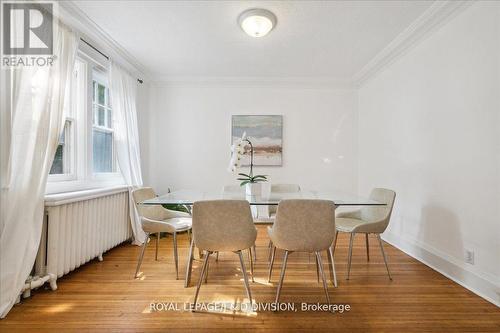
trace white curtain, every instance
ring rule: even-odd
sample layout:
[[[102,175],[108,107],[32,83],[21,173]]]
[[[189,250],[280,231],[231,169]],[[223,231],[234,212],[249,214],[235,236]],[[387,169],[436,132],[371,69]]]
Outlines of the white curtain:
[[[110,81],[111,101],[113,108],[113,116],[115,135],[115,142],[119,167],[123,175],[125,182],[133,189],[143,185],[140,161],[140,151],[136,105],[137,85],[137,81],[122,68],[115,63],[111,63],[110,76]],[[129,193],[130,211],[130,217],[134,238],[134,244],[139,245],[146,241],[146,236],[142,228],[139,216],[135,205],[132,199],[131,193]]]
[[[77,35],[60,25],[54,32],[54,51],[55,59],[52,66],[36,67],[21,67],[11,70],[11,89],[12,93],[10,109],[1,111],[9,114],[1,119],[10,119],[7,152],[8,161],[4,164],[1,199],[2,203],[1,217],[2,221],[0,232],[0,316],[4,318],[14,304],[34,264],[41,236],[46,182],[64,124],[63,109],[73,70],[78,43]]]

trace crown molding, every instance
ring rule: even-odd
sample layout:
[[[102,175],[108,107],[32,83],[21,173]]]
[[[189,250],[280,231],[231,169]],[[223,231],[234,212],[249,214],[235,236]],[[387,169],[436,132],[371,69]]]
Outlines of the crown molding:
[[[454,17],[463,10],[475,1],[460,0],[462,1],[446,0],[447,1],[436,1],[421,15],[409,26],[393,40],[380,52],[359,71],[353,76],[352,80],[354,85],[359,87],[398,58],[404,54],[418,43],[428,37],[431,33]]]
[[[290,88],[315,89],[327,89],[350,90],[357,88],[350,79],[341,79],[326,77],[241,77],[193,76],[181,76],[177,77],[167,76],[154,76],[150,81],[153,86],[194,86],[241,87],[265,87],[274,86]]]
[[[79,31],[82,35],[88,38],[113,59],[119,62],[135,74],[140,76],[152,84],[158,86],[179,86],[183,85],[196,86],[275,86],[323,89],[355,89],[363,84],[425,38],[475,1],[469,0],[437,0],[431,6],[350,79],[343,79],[323,77],[222,77],[190,76],[172,77],[152,74],[133,56],[127,51],[85,13],[72,1],[59,1],[61,18],[65,23]]]
[[[138,60],[127,51],[96,23],[72,1],[58,1],[60,13],[60,18],[68,25],[79,32],[84,38],[90,39],[95,45],[97,47],[107,54],[110,58],[124,66],[134,74],[138,75],[147,80],[152,76],[150,74],[146,69]]]

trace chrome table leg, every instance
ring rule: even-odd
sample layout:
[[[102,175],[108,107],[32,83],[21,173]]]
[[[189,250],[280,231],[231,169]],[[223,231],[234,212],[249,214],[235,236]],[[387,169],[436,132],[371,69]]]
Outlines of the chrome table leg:
[[[189,286],[191,277],[192,264],[193,260],[194,241],[192,238],[189,250],[188,257],[186,272],[185,279],[184,287],[186,288]]]
[[[367,260],[368,261],[370,261],[369,248],[369,242],[368,233],[365,234],[366,244]]]
[[[337,242],[339,231],[336,231],[334,241],[332,248],[333,248],[332,254],[336,253],[335,252]]]
[[[173,237],[174,255],[175,266],[176,272],[176,279],[177,281],[179,277],[178,274],[178,259],[177,242],[177,234],[174,230]]]
[[[158,252],[160,237],[160,232],[158,232],[156,236],[156,244],[155,259],[157,262],[158,258]]]
[[[354,236],[356,234],[352,233],[351,232],[350,238],[349,247],[348,264],[347,279],[348,281],[350,277],[350,273],[352,258],[352,252]]]

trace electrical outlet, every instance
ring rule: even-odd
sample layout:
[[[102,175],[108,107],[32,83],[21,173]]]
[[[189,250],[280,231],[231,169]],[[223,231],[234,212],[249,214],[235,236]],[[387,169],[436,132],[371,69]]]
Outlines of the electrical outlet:
[[[474,251],[469,249],[465,249],[464,254],[464,258],[466,263],[473,265],[474,265]]]

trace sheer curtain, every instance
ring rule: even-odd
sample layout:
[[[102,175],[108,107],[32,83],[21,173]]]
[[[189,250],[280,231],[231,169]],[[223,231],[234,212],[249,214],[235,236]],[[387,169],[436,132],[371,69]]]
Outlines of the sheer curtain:
[[[5,168],[2,173],[2,204],[0,234],[0,316],[4,317],[14,305],[33,266],[39,245],[42,227],[45,189],[48,175],[56,150],[59,136],[63,128],[63,109],[74,65],[78,43],[77,35],[60,25],[54,35],[54,51],[55,59],[52,66],[38,67],[21,67],[11,70],[11,84],[12,94],[10,108],[1,112],[11,113],[3,119],[10,119],[9,136],[7,147],[7,163],[1,165]]]
[[[115,134],[115,143],[119,167],[123,175],[125,182],[133,189],[143,185],[140,161],[140,151],[136,105],[137,85],[137,81],[118,65],[112,62],[110,72],[110,83],[111,99],[113,110],[113,118]],[[131,223],[134,236],[134,244],[139,245],[146,241],[146,236],[143,230],[137,210],[129,192],[129,202]]]

